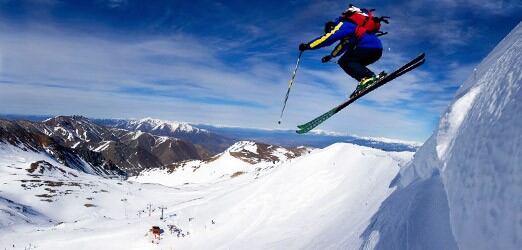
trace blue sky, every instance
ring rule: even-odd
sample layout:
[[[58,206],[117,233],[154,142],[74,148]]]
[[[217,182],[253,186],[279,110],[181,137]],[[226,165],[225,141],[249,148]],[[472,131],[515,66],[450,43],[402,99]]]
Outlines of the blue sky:
[[[147,116],[173,120],[246,127],[290,129],[326,111],[344,99],[356,85],[336,64],[322,64],[319,59],[330,52],[329,48],[306,53],[290,97],[282,127],[276,124],[289,77],[298,52],[297,45],[320,35],[325,21],[335,18],[350,2],[344,1],[144,1],[118,0],[70,1],[43,0],[0,0],[0,113],[41,114],[76,114],[102,118],[139,118]],[[522,4],[518,1],[451,0],[431,1],[353,1],[357,6],[376,8],[377,14],[391,16],[391,23],[383,28],[390,33],[382,38],[385,51],[382,60],[370,67],[376,71],[393,69],[423,51],[427,53],[427,63],[421,68],[376,91],[325,123],[320,129],[364,136],[380,136],[422,141],[431,134],[440,115],[451,101],[456,90],[491,49],[521,21]]]

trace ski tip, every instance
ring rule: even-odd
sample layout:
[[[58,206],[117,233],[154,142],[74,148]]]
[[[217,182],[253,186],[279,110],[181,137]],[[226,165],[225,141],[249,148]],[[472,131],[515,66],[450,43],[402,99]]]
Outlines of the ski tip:
[[[298,127],[298,129],[296,131],[297,134],[303,134],[307,133],[312,129],[305,127]]]
[[[299,134],[303,134],[307,133],[307,131],[301,130],[296,130],[296,133]]]

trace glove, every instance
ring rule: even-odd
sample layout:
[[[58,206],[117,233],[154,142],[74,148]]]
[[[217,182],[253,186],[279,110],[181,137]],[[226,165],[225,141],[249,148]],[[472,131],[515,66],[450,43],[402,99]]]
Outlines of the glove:
[[[302,43],[299,45],[299,50],[302,51],[309,50],[310,48],[310,46],[308,44]]]
[[[335,28],[336,24],[336,23],[332,21],[327,21],[329,22],[325,23],[324,29],[324,33],[326,34],[329,33]]]
[[[328,56],[325,56],[321,59],[322,63],[326,63],[330,61],[333,57],[330,55],[326,55]]]

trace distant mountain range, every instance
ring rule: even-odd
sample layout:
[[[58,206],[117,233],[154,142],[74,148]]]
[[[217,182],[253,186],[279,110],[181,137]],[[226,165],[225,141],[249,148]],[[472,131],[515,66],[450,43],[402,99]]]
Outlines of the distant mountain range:
[[[134,175],[145,169],[154,168],[189,159],[204,159],[213,155],[208,151],[189,142],[177,138],[164,136],[156,136],[148,133],[101,126],[84,117],[78,116],[58,116],[41,122],[0,120],[0,140],[32,151],[46,152],[67,166],[89,173],[101,175]]]
[[[99,152],[84,149],[83,147],[73,148],[61,143],[68,140],[72,143],[75,137],[70,137],[58,138],[58,135],[63,135],[67,132],[58,128],[52,128],[44,123],[25,121],[16,121],[0,120],[0,141],[17,147],[27,151],[41,152],[49,155],[57,161],[68,167],[88,173],[104,176],[117,175],[125,175],[125,171],[109,160],[104,159],[103,155]]]
[[[197,127],[231,138],[239,140],[251,140],[288,147],[304,146],[318,148],[323,148],[333,144],[341,142],[350,143],[362,146],[370,147],[387,151],[406,151],[415,152],[421,144],[416,142],[409,142],[398,140],[383,138],[360,137],[351,135],[346,135],[335,133],[330,133],[318,131],[313,131],[307,134],[301,135],[292,130],[271,130],[233,127],[221,127],[210,125],[198,124]]]
[[[80,116],[58,116],[41,121],[19,120],[0,120],[0,141],[17,147],[27,151],[32,151],[46,154],[68,167],[92,174],[103,176],[134,176],[145,170],[164,168],[180,162],[191,160],[210,161],[216,155],[226,151],[237,141],[209,131],[195,127],[185,123],[178,123],[148,118],[140,120],[93,120]],[[236,157],[246,161],[257,162],[260,156],[255,154],[248,154],[244,155],[237,153]],[[274,150],[280,147],[252,142],[255,147]],[[287,152],[297,152],[299,151],[288,147]],[[280,159],[273,158],[274,163]]]
[[[380,149],[386,151],[406,151],[415,152],[421,144],[417,142],[409,142],[384,138],[361,137],[357,136],[317,131],[313,131],[309,134],[301,135],[296,134],[294,130],[272,130],[249,128],[218,126],[206,124],[192,124],[159,120],[150,118],[138,120],[112,119],[90,119],[94,122],[99,125],[130,130],[139,130],[161,136],[171,136],[192,142],[198,147],[203,147],[212,154],[220,153],[235,142],[245,140],[251,140],[259,142],[287,147],[293,147],[304,146],[318,148],[323,148],[335,143],[343,142]],[[8,115],[0,115],[0,118],[11,120],[19,120],[42,121],[52,117],[48,116]]]
[[[152,134],[152,135],[178,138],[192,143],[197,147],[205,150],[212,154],[217,154],[222,152],[237,141],[209,131],[201,128],[195,127],[187,123],[168,121],[150,118],[146,118],[138,120],[104,119],[93,120],[98,124],[109,127],[123,129],[131,131],[140,131]]]

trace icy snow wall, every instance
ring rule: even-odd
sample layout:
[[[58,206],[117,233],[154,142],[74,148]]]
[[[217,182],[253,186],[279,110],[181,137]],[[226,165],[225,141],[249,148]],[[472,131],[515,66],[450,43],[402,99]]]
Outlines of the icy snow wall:
[[[453,102],[441,118],[438,129],[416,154],[411,164],[403,169],[392,185],[400,186],[383,204],[364,234],[365,243],[364,247],[373,247],[380,249],[449,249],[457,247],[461,249],[522,249],[522,22],[517,27],[488,55],[458,91]],[[376,234],[380,240],[376,243]]]

